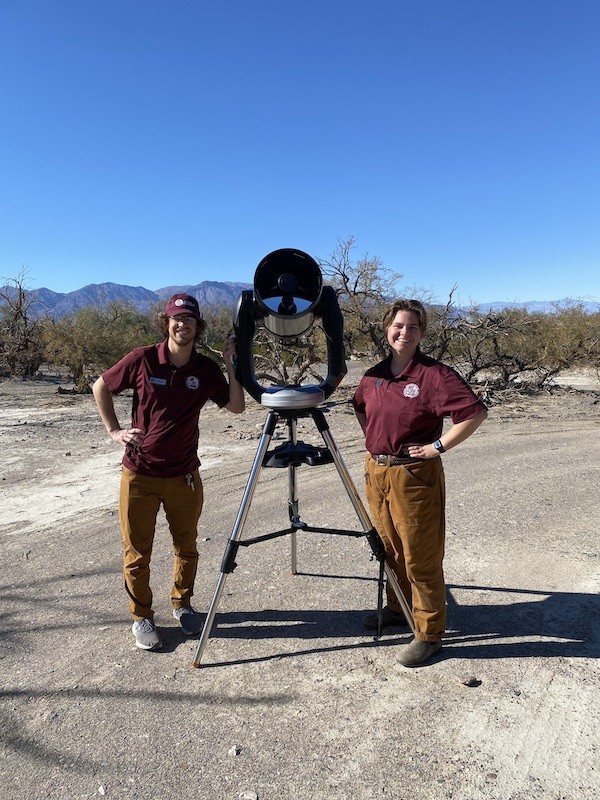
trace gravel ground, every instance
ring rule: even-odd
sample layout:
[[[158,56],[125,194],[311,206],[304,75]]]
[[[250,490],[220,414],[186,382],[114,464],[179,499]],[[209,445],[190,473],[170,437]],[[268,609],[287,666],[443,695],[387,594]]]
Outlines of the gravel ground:
[[[171,564],[168,532],[163,517],[158,525],[152,574],[157,622],[167,644],[161,652],[147,653],[134,647],[120,573],[120,537],[116,509],[120,454],[104,433],[91,397],[58,393],[53,382],[0,382],[0,439],[4,461],[0,523],[2,582],[0,672],[2,677],[0,795],[10,800],[91,798],[241,800],[374,800],[378,798],[421,800],[586,800],[600,793],[598,738],[600,574],[597,504],[600,475],[600,389],[595,376],[577,375],[560,382],[577,387],[495,406],[477,435],[444,457],[448,487],[447,581],[450,628],[439,660],[414,671],[398,665],[398,649],[409,637],[392,632],[377,642],[361,627],[361,615],[376,604],[376,568],[365,539],[301,532],[298,545],[300,574],[291,576],[289,536],[239,549],[237,570],[228,577],[200,670],[191,666],[198,639],[185,639],[171,615],[168,598]],[[253,404],[238,418],[210,406],[201,415],[201,454],[206,503],[199,534],[201,558],[194,604],[206,611],[220,573],[220,565],[253,460],[266,411]],[[310,525],[361,529],[334,467],[301,467],[298,478],[301,515]],[[349,379],[330,400],[327,415],[331,430],[360,493],[364,445],[347,401],[362,365],[353,365]],[[264,469],[259,479],[243,537],[287,527],[286,470]],[[299,422],[299,438],[321,444],[311,419]],[[118,406],[125,422],[129,400],[119,397]]]

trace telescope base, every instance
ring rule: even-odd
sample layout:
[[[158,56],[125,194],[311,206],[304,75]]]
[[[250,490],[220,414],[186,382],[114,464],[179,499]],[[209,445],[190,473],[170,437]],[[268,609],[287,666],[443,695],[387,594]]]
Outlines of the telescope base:
[[[267,408],[282,410],[288,410],[314,408],[324,401],[324,392],[316,385],[301,385],[299,386],[273,387],[268,389],[263,392],[260,399],[260,403]]]

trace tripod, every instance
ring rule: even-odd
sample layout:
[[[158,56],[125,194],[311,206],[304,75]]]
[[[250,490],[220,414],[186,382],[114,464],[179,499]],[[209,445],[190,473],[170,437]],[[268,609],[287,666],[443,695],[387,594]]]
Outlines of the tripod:
[[[297,540],[296,535],[298,530],[358,537],[365,536],[379,565],[377,612],[378,616],[377,638],[381,635],[384,577],[384,572],[394,591],[413,632],[412,612],[393,572],[386,562],[383,542],[372,525],[333,438],[322,410],[315,408],[304,409],[272,410],[268,413],[241,503],[221,565],[221,572],[197,647],[192,665],[199,669],[204,650],[212,629],[217,609],[227,576],[235,569],[238,548],[286,535],[291,535],[291,574],[297,574]],[[299,516],[296,469],[303,464],[313,466],[334,463],[340,478],[362,526],[362,532],[309,526]],[[288,468],[288,507],[290,522],[289,528],[248,539],[240,539],[261,470],[263,466]],[[297,440],[297,420],[311,416],[325,443],[325,447],[317,447]],[[269,444],[279,420],[285,420],[288,428],[288,440],[273,450],[268,452]]]

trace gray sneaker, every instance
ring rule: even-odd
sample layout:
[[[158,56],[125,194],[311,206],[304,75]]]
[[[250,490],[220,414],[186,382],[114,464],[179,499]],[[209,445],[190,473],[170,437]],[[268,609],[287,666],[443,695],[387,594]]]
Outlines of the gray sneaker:
[[[172,613],[174,618],[178,620],[181,626],[182,630],[187,636],[191,636],[197,634],[201,631],[203,624],[203,615],[198,612],[190,606],[185,606],[178,608],[174,608]]]
[[[162,647],[162,642],[155,625],[152,619],[144,618],[133,622],[132,631],[135,637],[137,647],[146,650],[154,650]]]

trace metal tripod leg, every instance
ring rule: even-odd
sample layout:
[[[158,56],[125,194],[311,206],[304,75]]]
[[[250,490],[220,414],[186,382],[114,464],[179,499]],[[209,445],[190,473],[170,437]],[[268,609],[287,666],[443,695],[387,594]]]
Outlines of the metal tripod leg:
[[[359,495],[331,433],[322,411],[315,409],[311,412],[316,425],[324,440],[327,447],[331,453],[340,478],[361,523],[373,552],[380,562],[382,558],[386,576],[401,606],[407,621],[413,633],[415,633],[412,611],[402,591],[395,574],[385,560],[385,551],[381,552],[383,545],[381,539],[372,525]],[[378,616],[381,620],[381,609],[378,607]],[[381,598],[381,591],[378,596]]]
[[[202,632],[197,646],[192,664],[196,668],[200,667],[201,658],[212,629],[217,608],[224,586],[227,575],[233,571],[236,565],[235,558],[239,546],[238,542],[242,533],[257,482],[262,468],[263,462],[277,422],[277,415],[275,411],[270,411],[267,416],[257,451],[234,525],[221,566],[221,571]]]
[[[299,503],[298,498],[296,472],[297,468],[294,464],[290,464],[288,468],[288,508],[291,527],[290,539],[291,545],[291,575],[297,575],[297,531],[306,528],[306,524],[300,519],[299,512]],[[297,422],[295,418],[288,419],[288,430],[289,440],[293,445],[297,445]]]

